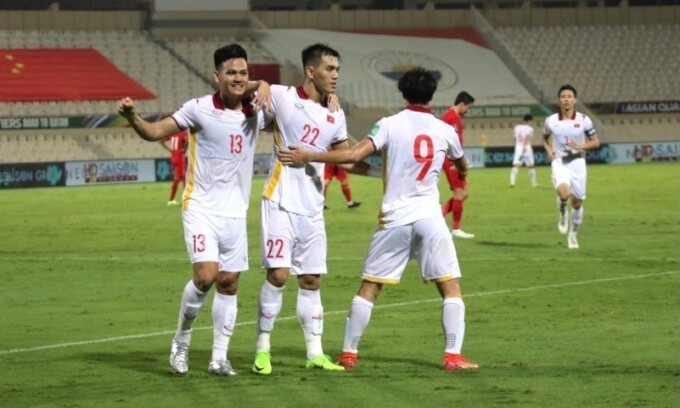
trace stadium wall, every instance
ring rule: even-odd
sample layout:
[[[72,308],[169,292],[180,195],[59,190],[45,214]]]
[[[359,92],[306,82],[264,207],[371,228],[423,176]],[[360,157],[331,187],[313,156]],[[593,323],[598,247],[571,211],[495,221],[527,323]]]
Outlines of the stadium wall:
[[[447,28],[467,25],[469,10],[452,9],[392,10],[341,10],[333,8],[322,11],[263,11],[245,12],[241,11],[204,13],[198,12],[156,12],[150,17],[146,11],[78,11],[51,9],[47,10],[0,10],[0,29],[11,30],[34,30],[73,29],[78,30],[143,29],[156,26],[166,34],[171,35],[176,31],[178,36],[195,29],[204,29],[213,33],[224,29],[243,30],[243,21],[247,19],[249,28],[311,28],[329,30]],[[486,9],[481,11],[484,16],[494,27],[513,26],[555,26],[633,24],[680,24],[680,6],[659,6],[629,7],[616,7]]]
[[[142,11],[81,11],[59,10],[1,10],[0,15],[0,29],[5,30],[122,30],[126,29],[135,30],[141,30],[145,28],[147,21],[147,13]]]

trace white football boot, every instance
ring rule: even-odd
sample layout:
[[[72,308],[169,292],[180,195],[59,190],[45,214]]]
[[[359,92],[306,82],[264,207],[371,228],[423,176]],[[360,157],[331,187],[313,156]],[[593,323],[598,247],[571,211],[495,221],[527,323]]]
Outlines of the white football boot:
[[[186,374],[188,371],[189,349],[189,344],[181,342],[183,343],[178,342],[173,339],[172,341],[171,350],[169,361],[172,368],[176,373],[181,374]]]

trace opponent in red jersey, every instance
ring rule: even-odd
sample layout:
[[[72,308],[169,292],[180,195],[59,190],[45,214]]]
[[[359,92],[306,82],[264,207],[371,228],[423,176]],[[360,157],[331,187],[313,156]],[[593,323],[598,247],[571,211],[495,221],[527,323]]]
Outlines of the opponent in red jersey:
[[[336,165],[331,163],[325,164],[324,173],[324,190],[323,188],[324,199],[326,198],[328,186],[334,177],[339,181],[340,181],[343,194],[345,196],[348,208],[357,208],[361,203],[353,200],[349,184],[347,172]],[[329,208],[325,205],[323,205],[325,209]]]
[[[180,180],[184,187],[185,183],[186,163],[185,154],[187,143],[187,134],[188,130],[183,130],[170,136],[166,139],[160,142],[163,147],[171,153],[170,162],[173,169],[173,179],[168,205],[178,205],[178,203],[175,199],[175,197]]]
[[[468,195],[468,189],[466,179],[460,178],[458,172],[453,168],[453,162],[447,158],[444,162],[443,166],[443,170],[446,176],[450,187],[453,193],[453,197],[446,202],[442,208],[442,212],[444,216],[453,213],[452,220],[452,235],[456,238],[474,238],[474,234],[467,233],[461,229],[461,223],[463,211],[463,203]],[[461,147],[463,145],[463,128],[462,117],[466,115],[469,109],[474,102],[474,98],[468,93],[464,91],[458,94],[453,105],[442,115],[441,119],[448,124],[454,127],[458,135]]]

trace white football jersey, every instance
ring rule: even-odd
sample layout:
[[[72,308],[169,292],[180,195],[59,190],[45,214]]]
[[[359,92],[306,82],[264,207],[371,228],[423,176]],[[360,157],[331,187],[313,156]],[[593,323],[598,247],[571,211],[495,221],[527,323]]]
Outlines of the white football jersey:
[[[409,224],[421,219],[442,216],[439,200],[438,182],[445,156],[456,160],[464,155],[455,129],[432,115],[429,109],[417,106],[409,106],[404,110],[392,116],[381,119],[372,129],[369,136],[377,150],[383,153],[383,178],[384,190],[379,221],[380,228],[390,228]]]
[[[513,131],[513,135],[515,140],[516,147],[520,146],[524,146],[525,144],[529,143],[529,145],[534,132],[534,128],[530,125],[522,123],[515,126]]]
[[[323,152],[328,151],[332,145],[347,140],[347,133],[345,116],[342,110],[331,112],[325,107],[309,99],[303,88],[278,85],[271,85],[272,110],[275,115],[274,132],[274,154],[279,149],[285,149],[289,146],[299,146],[307,150]],[[314,216],[323,212],[323,183],[324,163],[309,163],[303,169],[284,166],[277,158],[264,187],[263,197],[277,203],[287,211],[307,216]]]
[[[190,136],[187,150],[188,162],[186,177],[186,185],[183,196],[183,210],[190,208],[217,215],[236,218],[245,218],[249,203],[253,170],[253,160],[257,135],[271,118],[266,118],[262,112],[254,113],[249,106],[244,107],[243,112],[225,108],[218,94],[208,95],[187,102],[171,116],[182,129],[190,128],[197,131]]]
[[[552,147],[556,158],[562,158],[569,155],[580,154],[568,145],[573,142],[582,143],[586,142],[586,137],[590,138],[597,133],[590,118],[584,114],[574,111],[573,117],[569,118],[562,117],[560,112],[553,114],[546,118],[543,131],[544,135],[548,136],[553,135],[553,140]]]

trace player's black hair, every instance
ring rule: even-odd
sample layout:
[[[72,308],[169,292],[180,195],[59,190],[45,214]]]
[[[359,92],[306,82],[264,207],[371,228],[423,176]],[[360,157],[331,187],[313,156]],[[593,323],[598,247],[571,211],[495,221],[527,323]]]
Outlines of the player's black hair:
[[[340,62],[341,60],[340,53],[326,44],[318,43],[309,46],[303,50],[301,54],[303,69],[307,67],[309,64],[318,65],[320,62],[323,56],[329,56],[336,57]]]
[[[527,114],[523,116],[523,121],[526,122],[533,120],[533,116],[531,114]]]
[[[577,98],[577,92],[575,88],[571,85],[569,84],[565,84],[560,87],[557,94],[558,98],[563,90],[569,90],[573,92],[575,98],[576,96]]]
[[[230,59],[241,58],[248,60],[246,50],[238,44],[233,43],[222,47],[218,49],[214,52],[214,61],[215,69],[218,70],[222,63]]]
[[[402,94],[403,98],[412,104],[420,104],[427,105],[431,100],[437,88],[437,81],[431,73],[422,68],[416,68],[407,72],[399,79],[398,88]]]
[[[454,103],[454,105],[458,105],[462,103],[466,105],[471,105],[474,103],[475,99],[468,92],[464,91],[461,91],[456,97]]]

